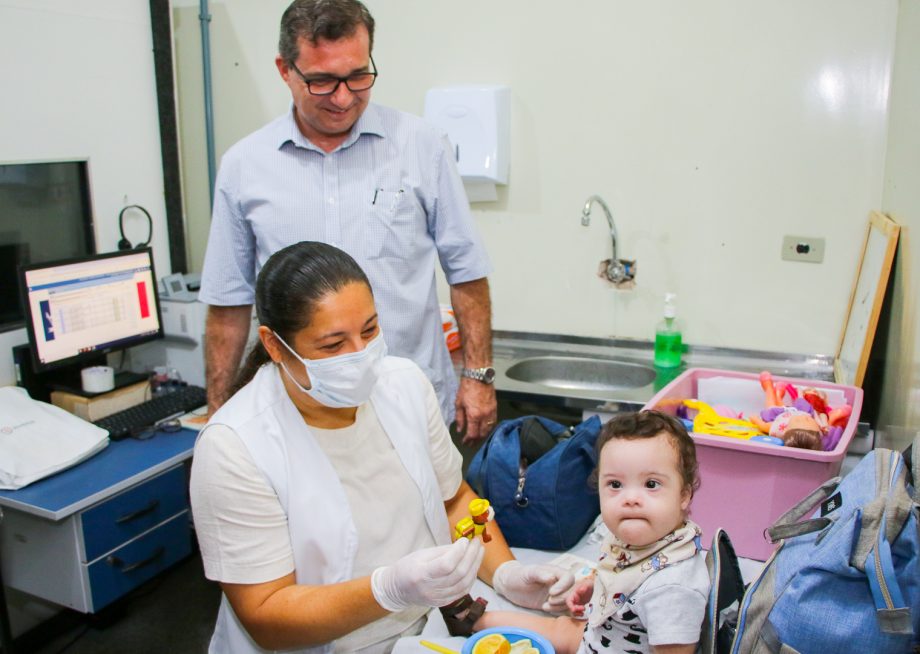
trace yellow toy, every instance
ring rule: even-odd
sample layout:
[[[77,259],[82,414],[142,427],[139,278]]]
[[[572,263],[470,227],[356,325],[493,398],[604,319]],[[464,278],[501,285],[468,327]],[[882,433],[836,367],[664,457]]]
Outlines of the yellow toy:
[[[475,536],[480,536],[483,543],[489,543],[492,537],[487,532],[487,522],[491,520],[494,516],[494,510],[486,499],[475,499],[469,503],[470,516],[462,519],[455,525],[455,532],[456,538],[467,538],[472,540]]]
[[[693,420],[693,432],[735,438],[773,444],[782,445],[782,440],[768,436],[764,436],[758,426],[750,421],[727,417],[720,415],[708,404],[696,399],[688,399],[683,401],[684,405],[691,409],[695,409],[697,413]]]

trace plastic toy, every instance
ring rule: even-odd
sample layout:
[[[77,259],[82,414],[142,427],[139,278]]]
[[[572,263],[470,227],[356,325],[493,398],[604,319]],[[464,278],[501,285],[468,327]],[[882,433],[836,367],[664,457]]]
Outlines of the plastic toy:
[[[439,608],[451,636],[468,636],[473,633],[472,629],[474,624],[481,616],[488,602],[481,597],[474,599],[468,594],[445,606]],[[487,532],[487,522],[493,519],[495,513],[488,500],[478,498],[470,502],[469,507],[470,516],[462,518],[455,526],[455,537],[472,539],[479,536],[484,544],[491,541],[491,536]]]
[[[748,420],[757,425],[760,431],[782,438],[786,445],[808,449],[829,451],[835,449],[853,409],[848,405],[832,408],[828,405],[826,394],[821,390],[811,387],[800,390],[791,384],[783,382],[775,382],[769,372],[765,371],[760,374],[760,384],[764,391],[766,408],[757,416],[748,416]],[[785,405],[785,398],[788,394],[791,405]]]
[[[687,408],[694,409],[698,412],[693,419],[693,432],[728,437],[775,445],[783,445],[782,440],[762,433],[758,426],[752,422],[740,419],[727,417],[720,415],[709,405],[701,400],[693,399],[687,399],[682,402]]]
[[[459,650],[454,650],[443,646],[433,642],[425,640],[420,640],[418,644],[441,654],[460,654]]]
[[[455,534],[457,538],[467,538],[471,540],[477,536],[481,537],[483,543],[487,543],[491,541],[491,536],[487,531],[487,523],[494,518],[494,510],[486,499],[475,499],[469,503],[470,516],[462,519],[455,525]]]

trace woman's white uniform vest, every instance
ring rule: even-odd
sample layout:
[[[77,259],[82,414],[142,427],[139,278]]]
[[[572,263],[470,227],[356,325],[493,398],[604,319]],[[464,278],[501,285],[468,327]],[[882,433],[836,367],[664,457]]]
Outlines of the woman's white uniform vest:
[[[350,580],[358,544],[357,532],[344,490],[335,471],[287,394],[276,365],[264,365],[251,381],[214,414],[210,422],[227,425],[240,436],[256,464],[276,493],[287,516],[297,584],[324,585]],[[381,424],[408,473],[420,490],[427,523],[437,544],[450,544],[449,526],[437,479],[428,454],[428,427],[422,375],[415,364],[407,359],[387,356],[381,363],[380,375],[370,400]],[[249,637],[224,595],[209,650],[213,654],[249,654],[266,652]],[[333,652],[333,646],[329,644],[296,651],[316,653]]]

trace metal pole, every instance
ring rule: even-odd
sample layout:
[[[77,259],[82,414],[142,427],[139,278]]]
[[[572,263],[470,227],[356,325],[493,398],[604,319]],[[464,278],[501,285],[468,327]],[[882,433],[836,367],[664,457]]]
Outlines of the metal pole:
[[[200,0],[200,12],[199,16],[201,33],[202,60],[204,87],[204,102],[207,156],[208,169],[210,202],[213,207],[216,170],[214,136],[213,107],[211,69],[209,26],[211,19],[207,0]]]

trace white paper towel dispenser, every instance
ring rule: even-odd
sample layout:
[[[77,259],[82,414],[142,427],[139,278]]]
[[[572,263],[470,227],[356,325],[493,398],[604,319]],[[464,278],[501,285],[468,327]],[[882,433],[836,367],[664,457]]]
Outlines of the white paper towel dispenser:
[[[426,93],[424,117],[427,121],[445,130],[453,146],[459,171],[465,183],[507,184],[510,154],[510,90],[508,86],[469,85],[461,86],[432,88]]]

